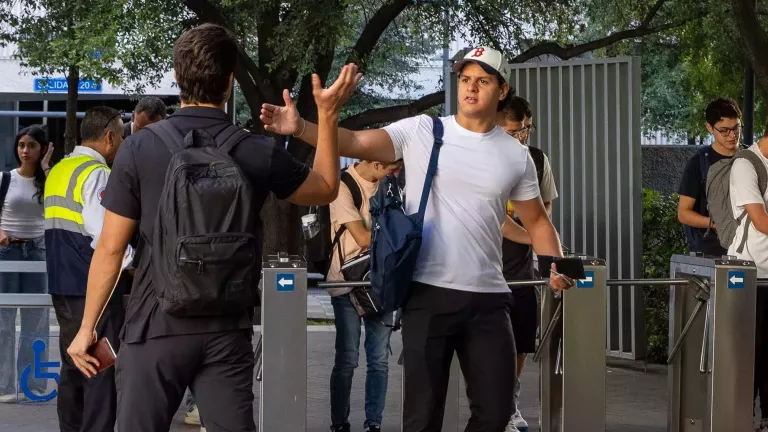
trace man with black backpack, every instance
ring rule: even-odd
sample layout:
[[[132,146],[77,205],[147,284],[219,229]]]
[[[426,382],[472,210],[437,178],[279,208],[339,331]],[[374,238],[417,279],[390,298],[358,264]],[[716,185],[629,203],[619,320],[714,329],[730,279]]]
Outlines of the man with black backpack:
[[[122,431],[167,432],[187,386],[191,388],[207,427],[216,430],[256,431],[253,414],[253,376],[252,315],[259,300],[258,288],[262,259],[262,223],[259,214],[269,192],[300,205],[325,205],[337,196],[339,181],[339,157],[337,143],[338,112],[361,79],[354,65],[345,66],[330,89],[324,89],[317,74],[312,77],[320,134],[313,170],[298,161],[271,138],[252,134],[231,124],[223,108],[232,94],[239,47],[234,35],[221,26],[205,24],[183,33],[174,44],[174,71],[182,102],[175,114],[130,136],[117,156],[102,205],[106,208],[103,231],[90,267],[85,311],[81,327],[68,352],[81,371],[91,378],[99,362],[87,352],[97,337],[93,329],[118,275],[120,259],[137,225],[145,243],[121,334],[122,350],[116,364],[118,400],[117,428]]]
[[[741,111],[733,100],[720,98],[710,103],[707,107],[705,113],[706,127],[713,137],[714,141],[711,145],[701,147],[693,157],[686,164],[678,191],[680,196],[678,210],[678,219],[684,226],[688,248],[692,251],[714,256],[723,256],[726,252],[726,248],[722,247],[718,239],[714,224],[709,216],[706,188],[707,177],[710,167],[721,160],[731,158],[736,153],[739,143],[741,127]]]
[[[541,255],[562,256],[560,242],[539,195],[535,166],[527,150],[496,125],[496,115],[510,91],[508,67],[501,53],[489,47],[479,47],[469,51],[465,58],[453,66],[458,75],[458,115],[436,119],[423,115],[402,120],[384,128],[359,131],[339,129],[339,147],[341,155],[367,160],[394,161],[403,158],[408,177],[405,196],[405,212],[411,220],[424,218],[421,243],[408,291],[409,295],[403,314],[404,382],[403,432],[440,431],[452,358],[457,353],[466,381],[472,412],[466,432],[503,432],[511,416],[516,375],[514,366],[515,350],[509,315],[510,293],[502,273],[502,227],[507,221],[505,203],[510,199],[530,235],[535,251]],[[299,134],[300,138],[314,146],[318,141],[316,126],[302,119],[292,106],[281,107],[264,104],[261,117],[269,131]],[[564,289],[572,285],[571,281],[551,271],[550,284],[553,289]],[[396,205],[397,197],[391,196],[381,201],[386,205]],[[382,235],[391,232],[375,226],[374,232]]]
[[[366,288],[329,288],[334,313],[336,333],[334,364],[330,380],[331,432],[349,432],[350,397],[354,372],[358,364],[361,333],[361,321],[365,328],[365,347],[367,363],[365,401],[366,418],[363,426],[365,432],[379,432],[386,400],[388,377],[388,350],[393,318],[391,313],[387,316],[373,315],[361,316],[355,305],[355,293]],[[330,205],[331,233],[332,245],[330,253],[331,266],[326,281],[363,281],[369,262],[363,255],[371,244],[371,215],[369,209],[370,200],[377,190],[380,180],[395,173],[401,166],[400,162],[388,164],[378,162],[362,161],[351,166],[342,172],[339,195]],[[360,260],[360,264],[353,263],[356,258]]]
[[[511,288],[513,300],[512,308],[510,312],[517,353],[517,379],[515,391],[515,409],[506,432],[527,431],[528,424],[519,411],[520,379],[527,354],[535,352],[538,311],[538,303],[536,286]],[[535,129],[531,104],[520,96],[514,96],[507,101],[497,118],[499,126],[528,149],[536,167],[537,178],[542,200],[547,212],[551,216],[552,203],[558,196],[549,160],[543,151],[535,147],[528,146],[528,139]],[[506,280],[530,280],[535,278],[533,250],[530,245],[504,238],[502,246],[503,262],[503,273]],[[507,212],[516,222],[521,223],[515,216],[511,202],[507,202]]]

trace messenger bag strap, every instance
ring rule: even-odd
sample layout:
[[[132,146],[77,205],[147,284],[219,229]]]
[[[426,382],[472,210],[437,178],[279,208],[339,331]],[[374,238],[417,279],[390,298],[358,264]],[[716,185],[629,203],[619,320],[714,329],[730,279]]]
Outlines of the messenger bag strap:
[[[443,132],[444,130],[442,121],[438,117],[433,117],[433,129],[434,141],[431,155],[423,189],[418,214],[423,219],[425,212],[434,177],[437,169],[437,166],[440,149],[443,143]]]

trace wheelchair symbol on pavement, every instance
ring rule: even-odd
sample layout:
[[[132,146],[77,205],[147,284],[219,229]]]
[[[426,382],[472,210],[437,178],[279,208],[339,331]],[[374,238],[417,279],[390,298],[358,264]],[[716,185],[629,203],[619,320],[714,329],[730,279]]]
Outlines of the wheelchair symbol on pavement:
[[[39,379],[54,379],[57,384],[59,383],[59,374],[55,372],[42,371],[48,368],[57,368],[61,366],[61,362],[44,362],[40,360],[41,354],[46,350],[46,343],[42,340],[36,340],[32,345],[34,355],[33,364],[26,366],[21,375],[20,380],[20,388],[29,400],[37,402],[47,402],[57,397],[57,390],[55,389],[51,392],[45,395],[37,395],[30,390],[28,382],[30,378],[30,373],[33,373],[32,378]]]

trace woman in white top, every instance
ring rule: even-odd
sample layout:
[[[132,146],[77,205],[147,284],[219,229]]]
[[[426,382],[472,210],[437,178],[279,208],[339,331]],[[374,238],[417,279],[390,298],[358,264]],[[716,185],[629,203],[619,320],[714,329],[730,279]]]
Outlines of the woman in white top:
[[[2,198],[0,210],[0,261],[45,261],[44,222],[43,196],[47,170],[41,163],[49,161],[52,147],[48,142],[45,130],[38,124],[21,130],[15,138],[15,156],[20,168],[1,174],[8,183],[7,193]],[[17,381],[25,367],[32,365],[34,355],[31,343],[40,338],[48,343],[49,327],[48,308],[22,309],[18,352],[16,344],[16,309],[0,308],[0,403],[11,403],[26,399],[21,382],[17,390]],[[0,293],[42,294],[47,292],[47,281],[45,272],[27,272],[19,273],[0,271]],[[26,384],[29,390],[38,395],[46,393],[46,381],[30,379]],[[47,356],[44,352],[40,360],[45,361]],[[14,357],[15,352],[20,354],[17,362]],[[17,376],[14,372],[14,365],[18,365]]]

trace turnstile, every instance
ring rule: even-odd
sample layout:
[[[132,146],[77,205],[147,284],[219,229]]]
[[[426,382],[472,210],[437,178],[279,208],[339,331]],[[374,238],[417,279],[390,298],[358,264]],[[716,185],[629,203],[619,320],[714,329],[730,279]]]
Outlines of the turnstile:
[[[541,342],[534,359],[540,362],[540,423],[542,432],[569,432],[604,431],[606,423],[605,396],[606,346],[606,273],[605,260],[582,256],[586,279],[577,281],[576,286],[559,294],[547,288],[542,290],[541,327]]]
[[[307,330],[306,326],[307,306],[307,272],[306,263],[302,257],[280,254],[276,256],[267,256],[263,262],[261,324],[261,340],[257,349],[257,357],[262,359],[257,365],[257,377],[261,380],[259,423],[259,431],[306,431],[307,395]]]
[[[756,268],[753,262],[737,260],[730,257],[715,258],[696,255],[674,255],[671,260],[670,270],[672,278],[690,278],[691,284],[671,287],[669,337],[670,348],[669,369],[669,397],[668,432],[752,432],[756,309]]]

